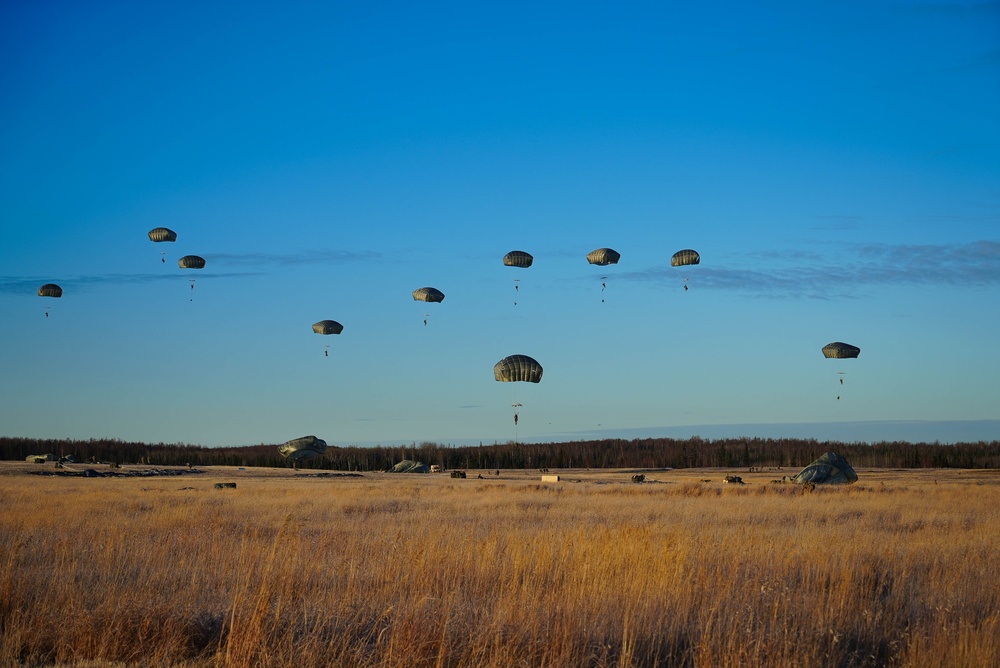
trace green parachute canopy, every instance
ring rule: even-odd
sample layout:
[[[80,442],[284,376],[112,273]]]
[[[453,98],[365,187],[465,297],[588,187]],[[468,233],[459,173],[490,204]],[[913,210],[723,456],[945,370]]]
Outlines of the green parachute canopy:
[[[413,291],[412,296],[415,301],[431,302],[435,302],[439,303],[443,301],[445,297],[444,293],[437,289],[432,287],[423,287]]]
[[[502,382],[526,382],[539,383],[542,377],[543,370],[540,364],[534,359],[526,355],[511,355],[499,361],[494,367],[495,380]]]
[[[793,478],[791,482],[798,483],[831,484],[849,484],[858,481],[858,476],[846,459],[834,452],[828,452],[811,463]]]
[[[857,358],[861,352],[860,348],[853,345],[841,342],[832,342],[822,348],[823,355],[827,358]]]
[[[188,255],[179,259],[178,262],[179,267],[183,269],[201,269],[206,266],[206,262],[204,258],[196,255]]]
[[[312,325],[313,332],[319,334],[323,335],[340,334],[343,330],[343,325],[336,321],[332,320],[323,320]]]
[[[158,227],[149,231],[148,234],[150,241],[155,242],[175,242],[177,238],[177,233],[165,227]]]
[[[402,460],[390,469],[385,472],[390,473],[430,473],[430,469],[425,463],[409,460]]]
[[[620,261],[621,254],[614,250],[609,248],[600,248],[591,252],[586,256],[589,263],[601,266],[605,266],[611,264],[616,264]]]
[[[676,267],[688,265],[696,265],[700,263],[700,255],[695,250],[689,249],[685,249],[677,252],[671,257],[671,266]]]
[[[527,252],[516,250],[506,253],[503,259],[503,265],[508,266],[526,268],[530,267],[533,262],[533,256]]]
[[[327,448],[327,443],[313,435],[309,435],[291,440],[278,447],[279,453],[288,459],[293,460],[298,460],[321,456]]]
[[[63,291],[59,285],[50,283],[41,286],[38,290],[38,296],[43,297],[61,298]]]

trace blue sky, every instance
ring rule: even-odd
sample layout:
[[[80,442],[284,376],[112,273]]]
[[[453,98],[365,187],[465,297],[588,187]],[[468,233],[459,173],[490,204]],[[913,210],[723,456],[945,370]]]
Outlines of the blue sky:
[[[211,445],[276,443],[310,433],[337,445],[434,441],[457,444],[691,434],[959,441],[1000,437],[1000,2],[531,3],[121,3],[7,2],[0,15],[0,434],[43,438],[112,438]],[[511,353],[533,355],[546,370],[541,384],[496,383],[491,367]],[[862,347],[858,360],[825,360],[819,348],[836,339]],[[669,267],[670,255],[684,247],[699,250],[703,263],[687,270]],[[619,265],[588,266],[585,254],[605,245],[622,253]],[[503,267],[502,256],[515,248],[535,255],[530,269]],[[423,285],[444,291],[443,304],[416,303],[409,295]],[[345,325],[341,336],[315,336],[310,325],[328,317]],[[145,233],[161,225],[177,231],[176,244],[152,244]],[[201,254],[209,264],[198,273],[176,266],[183,254]],[[58,301],[35,295],[49,281],[65,288]],[[515,433],[511,403],[523,403]]]

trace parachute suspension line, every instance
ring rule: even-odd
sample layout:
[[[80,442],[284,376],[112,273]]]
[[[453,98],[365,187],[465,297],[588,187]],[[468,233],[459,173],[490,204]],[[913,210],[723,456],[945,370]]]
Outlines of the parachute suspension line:
[[[193,292],[195,288],[195,279],[189,279],[191,292],[191,296],[189,300],[189,301],[193,302]]]
[[[517,296],[519,292],[519,279],[514,279],[515,295],[514,302],[514,306],[518,305],[517,304]]]
[[[513,410],[513,416],[515,435],[514,443],[518,443],[518,433],[519,411],[523,404],[519,401],[518,392],[518,383],[512,383],[512,401],[511,406]]]

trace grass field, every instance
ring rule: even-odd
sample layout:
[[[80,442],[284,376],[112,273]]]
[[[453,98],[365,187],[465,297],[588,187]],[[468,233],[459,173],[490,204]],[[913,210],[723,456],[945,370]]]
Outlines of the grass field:
[[[538,471],[470,471],[463,481],[444,474],[324,477],[284,470],[210,468],[201,473],[159,478],[58,478],[28,474],[54,466],[0,463],[0,665],[372,666],[999,666],[1000,657],[1000,472],[944,470],[860,470],[858,484],[812,490],[769,482],[790,471],[752,472],[711,469],[645,472],[647,483],[631,484],[632,471],[555,471],[563,480],[542,485]],[[749,485],[721,484],[725,473],[739,473]],[[220,481],[237,482],[237,489],[214,489]]]

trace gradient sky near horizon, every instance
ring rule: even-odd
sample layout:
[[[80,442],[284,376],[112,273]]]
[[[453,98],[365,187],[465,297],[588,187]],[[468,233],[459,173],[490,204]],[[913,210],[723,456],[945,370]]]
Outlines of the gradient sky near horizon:
[[[44,438],[99,438],[210,445],[275,443],[312,433],[335,445],[436,442],[454,444],[691,434],[959,441],[1000,439],[1000,2],[409,3],[398,2],[216,3],[49,2],[5,1],[0,12],[0,435]],[[533,355],[546,370],[540,384],[494,382],[492,365],[509,354]],[[833,340],[861,346],[857,360],[827,360],[819,349]],[[684,247],[699,250],[703,263],[686,271],[669,267],[670,256]],[[589,266],[585,254],[605,245],[622,253],[618,266]],[[530,269],[504,268],[500,258],[515,248],[535,255]],[[441,305],[413,302],[412,290],[435,286],[447,295]],[[317,336],[310,325],[328,317],[345,325],[340,336]],[[161,225],[177,231],[176,244],[152,244],[146,232]],[[202,272],[180,270],[176,259],[190,253],[207,258]],[[35,295],[47,281],[64,287],[59,300]],[[512,404],[523,403],[515,433]]]

